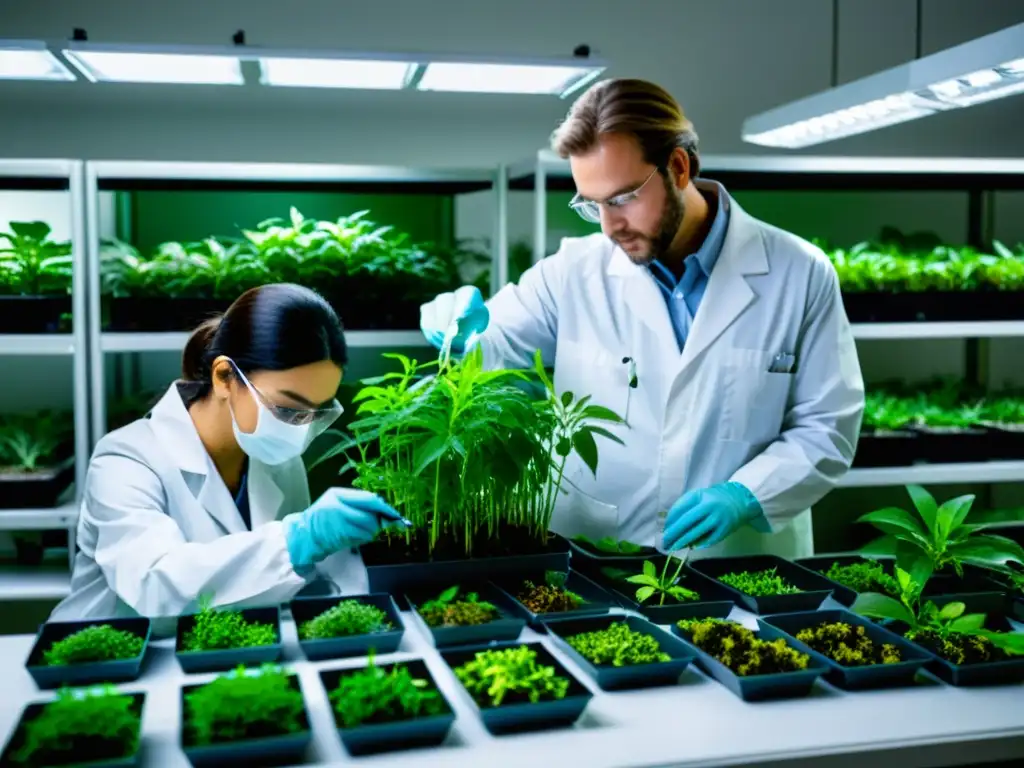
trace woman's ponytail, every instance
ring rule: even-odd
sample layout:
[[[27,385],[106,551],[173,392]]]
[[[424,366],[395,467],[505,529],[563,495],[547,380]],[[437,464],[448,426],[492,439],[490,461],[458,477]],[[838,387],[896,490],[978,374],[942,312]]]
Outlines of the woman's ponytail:
[[[215,336],[221,324],[221,316],[217,316],[204,322],[194,330],[187,342],[183,353],[182,364],[182,374],[185,381],[194,382],[209,383],[211,362],[208,358],[208,354]]]

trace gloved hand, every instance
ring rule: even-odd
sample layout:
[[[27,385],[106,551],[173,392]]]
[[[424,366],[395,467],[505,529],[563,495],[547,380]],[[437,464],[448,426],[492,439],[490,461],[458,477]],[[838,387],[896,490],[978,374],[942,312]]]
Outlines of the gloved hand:
[[[761,505],[748,488],[736,481],[687,492],[668,511],[663,539],[663,551],[670,552],[689,547],[705,548],[721,542],[745,523],[754,522],[764,517]]]
[[[402,521],[402,516],[375,494],[360,489],[344,488],[332,488],[327,491],[310,507],[303,512],[287,515],[283,520],[287,546],[293,567],[298,571],[305,571],[335,552],[356,547],[371,541],[384,526]]]
[[[430,302],[421,306],[421,330],[429,343],[437,349],[442,348],[446,332],[453,322],[458,322],[458,333],[452,340],[451,351],[456,354],[461,354],[467,351],[477,336],[485,331],[489,323],[489,313],[479,289],[474,286],[462,286],[454,292],[442,293]]]

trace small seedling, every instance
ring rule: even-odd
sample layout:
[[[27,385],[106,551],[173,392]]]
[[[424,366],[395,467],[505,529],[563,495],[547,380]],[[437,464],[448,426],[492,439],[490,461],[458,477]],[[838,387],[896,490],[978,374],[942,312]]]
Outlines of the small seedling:
[[[362,603],[357,600],[344,600],[310,620],[303,622],[299,628],[299,637],[305,641],[362,635],[388,631],[394,626],[385,612],[373,605]]]
[[[662,650],[656,638],[648,634],[632,630],[626,622],[616,622],[605,629],[577,634],[566,638],[566,642],[586,659],[595,665],[619,667],[664,662],[671,660],[670,656]]]
[[[825,577],[859,593],[864,592],[880,592],[895,597],[899,596],[899,587],[895,578],[885,572],[882,563],[875,561],[865,561],[845,565],[835,562],[826,570],[822,572]]]
[[[242,666],[186,694],[185,703],[185,723],[192,743],[198,745],[219,743],[292,733],[303,730],[304,703],[301,692],[290,684],[290,673],[275,665],[263,665],[259,670],[247,670]]]
[[[270,624],[246,621],[240,611],[216,610],[207,598],[200,602],[200,609],[194,620],[194,624],[183,639],[184,650],[188,652],[230,649],[271,645],[277,642],[276,628]]]
[[[583,605],[586,601],[579,595],[564,588],[567,574],[553,571],[548,571],[545,576],[546,584],[538,585],[530,580],[525,580],[519,592],[516,597],[527,609],[536,614],[571,611]]]
[[[719,581],[753,597],[765,597],[800,593],[802,590],[789,583],[775,572],[778,570],[774,567],[766,570],[752,572],[746,571],[725,574],[719,577]]]
[[[56,700],[46,705],[38,716],[24,725],[22,743],[12,756],[13,764],[30,766],[65,765],[96,761],[113,761],[128,757],[135,753],[139,746],[140,716],[134,709],[132,697],[119,692],[112,686],[104,686],[90,690],[61,689]]]
[[[414,678],[405,664],[397,663],[383,669],[375,664],[372,652],[368,659],[368,666],[353,673],[343,674],[334,690],[329,693],[329,697],[340,724],[346,729],[362,725],[391,722],[435,715],[443,713],[447,708],[444,699],[434,686],[426,679]]]
[[[686,588],[679,584],[679,577],[686,560],[677,558],[679,564],[672,576],[667,576],[669,565],[673,558],[667,557],[660,576],[657,573],[654,563],[650,561],[644,561],[642,573],[628,577],[626,581],[633,584],[641,585],[636,591],[636,599],[638,603],[644,603],[657,593],[659,597],[658,605],[664,605],[667,596],[678,602],[696,601],[700,599],[700,595],[696,592]]]
[[[806,669],[811,657],[788,646],[783,639],[768,641],[759,639],[754,632],[731,620],[705,619],[701,620],[683,620],[678,622],[679,627],[690,634],[692,643],[713,657],[741,677],[794,671]]]
[[[474,592],[467,593],[462,599],[456,599],[460,593],[457,585],[447,589],[436,598],[425,603],[419,607],[419,612],[428,626],[433,627],[473,626],[489,623],[499,617],[498,610],[493,604],[479,600],[478,594]]]
[[[107,624],[86,627],[52,644],[43,654],[43,662],[45,666],[60,666],[111,661],[136,658],[142,651],[144,643],[142,638],[133,633],[116,629]]]
[[[525,645],[499,650],[478,651],[473,659],[454,669],[456,676],[478,704],[485,707],[497,707],[505,703],[536,703],[546,700],[558,700],[564,698],[568,690],[570,680],[557,674],[555,667],[538,664],[536,650]]]
[[[815,627],[800,630],[795,637],[816,651],[844,666],[860,666],[896,663],[902,660],[901,652],[895,645],[888,643],[876,644],[868,636],[863,626],[839,622],[833,623],[823,622]]]

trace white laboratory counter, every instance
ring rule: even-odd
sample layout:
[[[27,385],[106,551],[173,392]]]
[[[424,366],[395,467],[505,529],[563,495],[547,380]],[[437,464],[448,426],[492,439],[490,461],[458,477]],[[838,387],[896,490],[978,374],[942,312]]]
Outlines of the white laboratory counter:
[[[381,657],[381,662],[422,657],[456,710],[457,720],[443,747],[351,758],[338,738],[326,693],[317,674],[321,669],[361,666],[366,659],[355,658],[312,663],[303,659],[292,620],[283,619],[284,664],[298,672],[314,732],[307,764],[332,765],[355,764],[393,768],[457,768],[462,765],[507,768],[554,766],[581,768],[624,768],[630,766],[845,766],[897,767],[976,765],[988,760],[1024,761],[1024,685],[959,689],[930,679],[912,688],[846,693],[820,680],[809,697],[747,704],[691,665],[674,687],[605,694],[546,636],[541,641],[596,694],[574,728],[492,737],[430,642],[407,613],[402,613],[407,629],[398,653]],[[141,765],[171,768],[190,765],[179,746],[180,685],[213,679],[214,674],[185,676],[175,660],[172,639],[152,642],[140,680],[120,686],[125,692],[146,691]],[[52,692],[40,691],[23,666],[35,636],[0,636],[3,690],[0,696],[0,739],[6,742],[27,702],[52,698]],[[736,608],[731,616],[755,627],[752,616]],[[541,637],[527,628],[522,640]]]

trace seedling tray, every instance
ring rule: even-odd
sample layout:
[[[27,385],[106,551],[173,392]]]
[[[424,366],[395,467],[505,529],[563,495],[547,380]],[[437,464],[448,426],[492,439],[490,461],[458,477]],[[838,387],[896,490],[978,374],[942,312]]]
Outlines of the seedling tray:
[[[182,651],[185,636],[193,627],[195,614],[182,615],[177,624],[176,656],[183,671],[187,673],[200,673],[231,670],[239,665],[256,666],[265,663],[275,662],[281,657],[283,648],[281,640],[280,611],[279,606],[245,609],[239,611],[247,622],[268,623],[275,627],[276,642],[270,645],[220,650],[200,651]]]
[[[72,313],[72,301],[69,295],[40,296],[34,295],[0,296],[0,335],[9,334],[47,334],[71,332],[71,319],[64,317]]]
[[[492,735],[501,735],[533,730],[544,730],[571,726],[579,719],[594,694],[541,644],[536,642],[524,643],[514,642],[454,650],[441,651],[441,657],[452,670],[473,659],[476,652],[518,647],[525,645],[537,651],[538,664],[553,667],[556,675],[569,679],[568,689],[564,698],[533,703],[503,703],[496,707],[479,705],[468,691],[459,682],[458,690],[479,714],[484,725]]]
[[[325,639],[306,640],[300,639],[299,644],[306,658],[311,661],[369,655],[371,648],[377,655],[392,653],[398,649],[405,631],[405,625],[391,595],[377,593],[363,595],[326,597],[298,597],[289,604],[297,632],[301,625],[346,600],[355,600],[363,604],[371,605],[385,613],[395,629],[366,634]]]
[[[856,591],[850,587],[828,578],[825,573],[833,563],[838,563],[843,566],[861,563],[870,563],[871,559],[856,555],[839,555],[829,556],[825,555],[798,559],[792,562],[811,571],[827,581],[832,586],[832,597],[838,602],[848,607],[854,603],[858,595]],[[894,559],[879,559],[883,566],[883,570],[891,576],[894,572]]]
[[[42,625],[26,662],[26,668],[40,689],[53,689],[65,686],[82,686],[106,682],[117,683],[138,679],[148,647],[151,630],[151,621],[146,617],[135,618],[116,618],[103,620],[48,622]],[[115,629],[132,633],[143,640],[142,651],[134,658],[49,667],[44,664],[44,653],[55,643],[85,628],[105,624]]]
[[[866,431],[859,436],[856,453],[853,460],[853,467],[889,467],[909,465],[921,459],[919,434],[907,429]]]
[[[985,428],[913,426],[919,437],[916,458],[931,463],[954,463],[966,461],[984,461],[995,458],[992,448],[992,436]]]
[[[533,612],[515,597],[522,583],[526,580],[531,580],[536,584],[546,584],[545,572],[522,573],[499,582],[492,582],[495,592],[496,605],[512,614],[523,618],[533,628],[542,630],[547,622],[555,618],[580,618],[607,614],[614,605],[614,600],[609,592],[582,574],[569,570],[565,583],[564,588],[579,595],[586,602],[575,610],[537,614]]]
[[[292,733],[198,745],[191,740],[185,717],[187,695],[208,683],[182,686],[180,697],[180,709],[182,720],[180,743],[183,752],[194,766],[273,765],[302,763],[307,749],[313,738],[308,717],[308,706],[304,704],[301,720],[302,730]],[[301,687],[297,674],[288,677],[292,688],[301,692]]]
[[[680,676],[695,657],[693,649],[675,636],[644,619],[632,616],[605,616],[587,619],[553,620],[548,623],[548,629],[564,652],[571,658],[594,680],[601,689],[611,691],[673,685],[677,683]],[[671,657],[670,661],[627,666],[597,665],[587,659],[568,644],[568,638],[580,633],[604,630],[622,621],[633,631],[654,637],[658,642],[662,651]]]
[[[739,605],[757,614],[765,614],[815,610],[832,592],[835,586],[828,579],[780,557],[772,555],[756,555],[743,557],[708,558],[690,561],[686,567],[715,580]],[[775,567],[777,574],[794,586],[804,591],[794,594],[753,597],[718,581],[718,577],[729,573],[746,571],[751,572],[767,570]]]
[[[1004,424],[993,423],[984,425],[989,432],[991,450],[990,454],[993,459],[1000,460],[1019,460],[1024,454],[1024,424]]]
[[[189,331],[211,317],[225,312],[232,302],[224,299],[156,296],[115,297],[109,300],[109,321],[104,329],[113,332],[152,332]]]
[[[811,656],[815,661],[830,667],[824,678],[842,689],[857,690],[912,685],[918,672],[933,657],[918,645],[885,629],[865,618],[846,610],[826,610],[820,611],[772,615],[764,618],[758,618],[758,625],[763,630],[767,625],[783,632],[787,643],[797,649]],[[899,649],[902,661],[890,664],[877,664],[865,666],[850,666],[842,665],[797,639],[796,634],[802,630],[812,628],[826,622],[831,623],[840,622],[851,625],[864,627],[866,635],[876,644],[893,644]]]
[[[715,658],[692,643],[691,634],[673,624],[672,631],[684,640],[694,652],[698,666],[738,697],[747,702],[756,702],[787,698],[796,698],[808,695],[817,680],[829,671],[829,666],[812,657],[806,669],[796,671],[741,677]],[[762,626],[757,633],[760,639],[770,641],[781,638],[789,642],[782,631],[770,626]]]
[[[430,627],[418,611],[420,605],[436,596],[446,588],[455,585],[448,585],[414,592],[405,596],[405,600],[409,604],[414,620],[431,640],[436,648],[477,645],[492,642],[504,642],[517,640],[526,624],[526,618],[511,611],[507,606],[507,596],[499,594],[494,587],[486,584],[481,586],[460,586],[460,594],[476,592],[479,600],[493,604],[499,613],[498,618],[485,624],[466,626]]]
[[[351,755],[358,756],[390,751],[439,746],[444,742],[455,720],[455,714],[446,697],[441,693],[446,711],[437,715],[380,723],[365,724],[347,728],[343,727],[336,712],[331,708],[341,741]],[[326,670],[320,672],[321,681],[329,696],[343,677],[362,670],[362,668],[338,670]],[[423,661],[412,660],[399,662],[408,668],[414,678],[425,679],[436,689],[436,681]],[[386,670],[394,664],[377,665]]]
[[[13,761],[13,756],[21,747],[24,741],[24,727],[41,715],[44,708],[51,701],[41,701],[26,704],[0,756],[0,766],[9,766],[22,765]],[[81,754],[85,761],[68,766],[68,768],[126,768],[139,765],[140,747],[134,753],[126,757],[90,759],[90,754]],[[142,718],[146,697],[145,692],[125,694],[132,699],[131,710],[137,715],[140,731],[142,726]]]
[[[74,480],[75,458],[70,458],[54,466],[31,473],[0,473],[0,517],[5,509],[34,509],[51,508],[57,506],[61,497]]]

